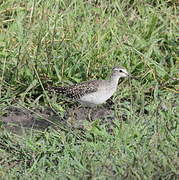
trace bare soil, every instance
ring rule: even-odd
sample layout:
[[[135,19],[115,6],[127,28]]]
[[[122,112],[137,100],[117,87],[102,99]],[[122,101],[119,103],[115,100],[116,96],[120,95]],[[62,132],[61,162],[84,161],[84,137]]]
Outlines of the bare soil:
[[[29,110],[24,108],[14,107],[12,106],[6,109],[6,113],[1,117],[0,116],[0,121],[2,121],[3,125],[3,127],[12,132],[20,134],[29,129],[33,129],[44,130],[49,127],[52,127],[60,123],[60,124],[67,125],[74,128],[83,128],[83,123],[85,120],[92,121],[96,119],[101,119],[105,121],[106,122],[111,122],[114,118],[114,114],[112,110],[108,107],[104,107],[102,106],[94,108],[76,107],[72,107],[68,109],[63,117],[62,117],[55,112],[51,109],[50,108],[36,109]]]

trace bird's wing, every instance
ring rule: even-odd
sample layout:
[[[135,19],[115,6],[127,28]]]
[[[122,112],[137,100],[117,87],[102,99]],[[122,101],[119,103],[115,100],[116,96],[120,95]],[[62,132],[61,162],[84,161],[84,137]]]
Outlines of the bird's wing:
[[[92,81],[85,82],[77,84],[70,86],[54,87],[48,87],[48,90],[52,92],[56,92],[56,93],[64,95],[71,98],[77,99],[84,95],[88,93],[96,92],[98,89],[98,84],[96,80],[92,80]]]

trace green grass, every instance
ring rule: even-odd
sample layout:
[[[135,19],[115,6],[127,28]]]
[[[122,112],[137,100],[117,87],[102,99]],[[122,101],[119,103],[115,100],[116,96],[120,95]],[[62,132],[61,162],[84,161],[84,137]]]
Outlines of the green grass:
[[[92,122],[85,122],[85,131],[58,126],[54,128],[49,128],[44,131],[31,131],[26,134],[19,136],[7,131],[2,122],[0,132],[0,178],[5,179],[142,179],[179,179],[179,173],[179,84],[179,15],[178,1],[172,0],[168,1],[164,0],[132,0],[121,1],[113,0],[109,1],[55,0],[50,1],[32,0],[1,0],[0,6],[0,116],[5,115],[9,106],[25,107],[29,110],[51,106],[60,114],[67,106],[57,102],[43,89],[48,84],[59,85],[79,82],[97,78],[105,78],[113,66],[120,65],[126,67],[136,79],[127,80],[120,85],[118,91],[113,98],[116,103],[114,109],[119,118],[115,119],[109,132],[109,126],[100,120]],[[121,121],[123,115],[127,121]]]

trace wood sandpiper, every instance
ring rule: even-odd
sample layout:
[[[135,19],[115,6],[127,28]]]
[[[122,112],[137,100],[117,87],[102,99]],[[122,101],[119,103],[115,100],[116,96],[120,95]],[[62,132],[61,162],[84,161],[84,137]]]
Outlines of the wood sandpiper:
[[[115,67],[112,69],[112,73],[111,76],[109,80],[93,80],[85,82],[84,82],[70,86],[54,87],[48,87],[48,90],[52,92],[54,92],[58,94],[64,95],[67,97],[69,97],[76,100],[82,104],[84,104],[88,106],[92,106],[104,103],[116,92],[119,79],[122,78],[129,76],[129,74],[125,68],[119,67]]]

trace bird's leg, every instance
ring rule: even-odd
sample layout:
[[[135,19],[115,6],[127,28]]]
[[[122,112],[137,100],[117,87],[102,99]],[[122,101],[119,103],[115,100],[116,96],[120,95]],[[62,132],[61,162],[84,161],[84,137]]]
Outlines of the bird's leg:
[[[91,116],[92,108],[90,108],[88,114],[88,120],[91,121],[92,121]]]

